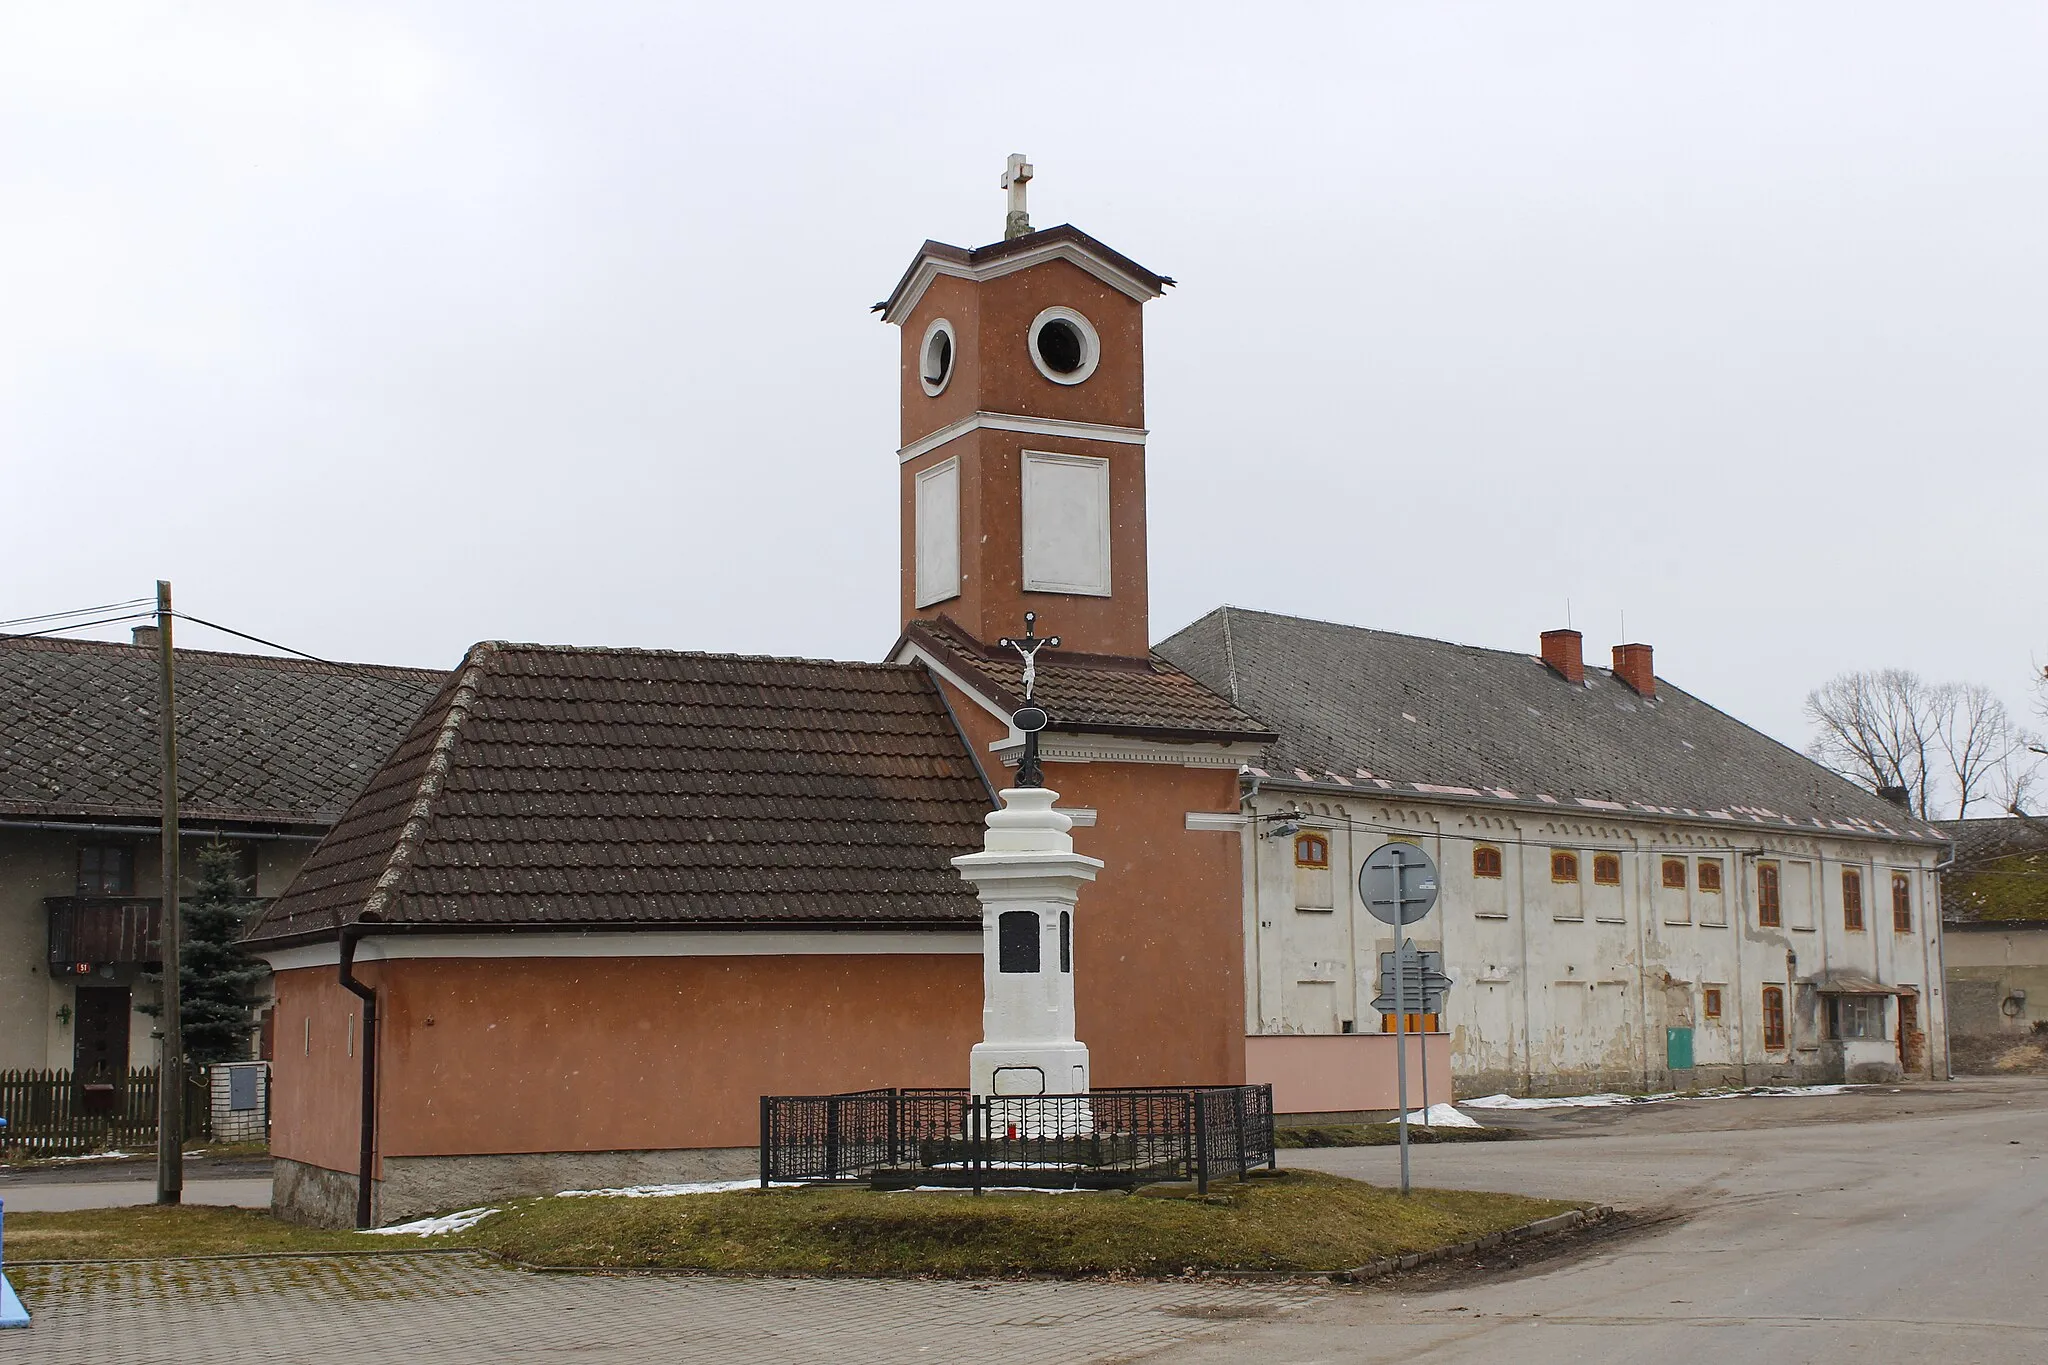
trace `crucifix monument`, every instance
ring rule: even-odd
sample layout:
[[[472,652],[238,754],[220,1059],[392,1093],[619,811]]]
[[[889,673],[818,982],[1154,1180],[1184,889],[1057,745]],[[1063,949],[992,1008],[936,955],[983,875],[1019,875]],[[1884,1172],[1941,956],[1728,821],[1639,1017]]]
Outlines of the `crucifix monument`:
[[[971,1050],[970,1089],[979,1097],[1088,1093],[1089,1049],[1075,1038],[1074,911],[1081,884],[1093,880],[1104,863],[1073,851],[1071,817],[1053,808],[1059,794],[1043,786],[1038,769],[1038,735],[1049,719],[1032,698],[1038,652],[1060,641],[1035,637],[1035,614],[1027,613],[1025,637],[1000,641],[1022,656],[1025,699],[1012,722],[1026,736],[1016,786],[1001,792],[1002,808],[987,815],[984,850],[951,860],[962,876],[975,885],[983,909],[984,1039]]]

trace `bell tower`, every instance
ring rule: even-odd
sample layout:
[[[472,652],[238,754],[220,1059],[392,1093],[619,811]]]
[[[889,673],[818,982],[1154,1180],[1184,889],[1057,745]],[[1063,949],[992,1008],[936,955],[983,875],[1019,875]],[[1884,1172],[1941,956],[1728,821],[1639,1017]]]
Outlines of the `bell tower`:
[[[1002,183],[1009,196],[1004,240],[971,250],[927,240],[878,312],[900,330],[902,619],[946,617],[981,643],[993,643],[1032,610],[1058,630],[1070,652],[1143,659],[1149,650],[1142,307],[1172,283],[1069,225],[1032,231],[1024,194],[1034,172],[1021,155],[1012,155]]]

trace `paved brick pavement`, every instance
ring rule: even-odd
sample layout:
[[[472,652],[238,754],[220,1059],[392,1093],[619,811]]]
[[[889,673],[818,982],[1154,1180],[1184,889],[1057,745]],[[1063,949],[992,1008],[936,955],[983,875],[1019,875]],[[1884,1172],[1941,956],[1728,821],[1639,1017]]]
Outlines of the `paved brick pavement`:
[[[36,1320],[32,1328],[0,1338],[8,1365],[150,1365],[199,1360],[209,1365],[397,1361],[418,1365],[521,1361],[781,1363],[945,1361],[1030,1365],[1128,1360],[1188,1341],[1229,1321],[1280,1316],[1317,1294],[1305,1288],[1239,1285],[785,1280],[540,1274],[511,1270],[480,1256],[449,1254],[225,1260],[14,1268],[11,1272]]]

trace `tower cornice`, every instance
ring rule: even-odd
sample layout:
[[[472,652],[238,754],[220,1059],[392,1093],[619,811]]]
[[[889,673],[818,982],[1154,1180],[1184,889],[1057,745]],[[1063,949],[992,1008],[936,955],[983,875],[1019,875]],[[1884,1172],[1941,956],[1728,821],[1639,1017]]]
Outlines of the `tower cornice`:
[[[980,282],[1002,277],[1053,260],[1065,260],[1140,303],[1159,297],[1175,280],[1152,271],[1067,223],[971,250],[928,239],[888,297],[872,307],[887,323],[900,324],[914,309],[932,282],[944,275]]]

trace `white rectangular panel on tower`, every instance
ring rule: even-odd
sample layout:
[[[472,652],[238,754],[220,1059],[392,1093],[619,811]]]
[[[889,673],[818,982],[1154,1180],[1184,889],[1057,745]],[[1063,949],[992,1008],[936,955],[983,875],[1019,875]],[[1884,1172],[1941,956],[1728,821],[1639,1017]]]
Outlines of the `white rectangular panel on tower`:
[[[916,475],[915,533],[916,541],[916,604],[919,608],[960,595],[961,562],[960,549],[960,466],[956,457],[942,462]]]
[[[1022,495],[1023,589],[1108,597],[1111,592],[1110,549],[1110,470],[1107,458],[1027,451],[1023,452]]]

